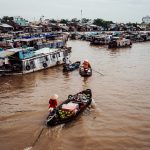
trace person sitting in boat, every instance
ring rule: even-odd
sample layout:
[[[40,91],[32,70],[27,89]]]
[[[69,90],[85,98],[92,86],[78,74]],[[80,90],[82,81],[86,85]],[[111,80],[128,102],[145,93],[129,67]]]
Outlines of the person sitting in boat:
[[[57,106],[58,101],[57,103],[58,96],[59,95],[55,94],[53,95],[52,95],[49,101],[49,111],[52,112]]]
[[[70,62],[68,55],[65,59],[65,63],[66,65],[70,65],[71,64],[71,60]]]
[[[68,55],[66,58],[65,56],[65,60],[64,63],[65,61],[65,66],[68,68],[70,68],[72,63],[71,62],[69,59]]]
[[[91,66],[88,60],[84,60],[83,65],[84,70],[91,68]]]

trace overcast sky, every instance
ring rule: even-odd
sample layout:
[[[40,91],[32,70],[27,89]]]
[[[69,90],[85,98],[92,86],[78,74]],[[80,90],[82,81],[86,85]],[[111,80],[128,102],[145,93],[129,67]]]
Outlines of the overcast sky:
[[[58,19],[63,18],[67,19],[76,18],[81,19],[81,9],[83,18],[91,18],[89,19],[101,18],[107,20],[111,20],[115,22],[141,22],[142,17],[149,15],[150,15],[150,0],[0,0],[0,18],[3,16],[21,16],[27,19],[31,20],[38,19],[43,15],[45,19],[50,18]]]

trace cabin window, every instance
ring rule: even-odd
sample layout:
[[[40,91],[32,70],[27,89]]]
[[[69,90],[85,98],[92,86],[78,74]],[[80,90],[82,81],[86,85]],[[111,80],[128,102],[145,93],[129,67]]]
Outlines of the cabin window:
[[[48,61],[49,60],[47,55],[46,57],[45,55],[45,60]]]
[[[26,64],[26,62],[24,60],[22,64],[23,66],[23,70],[25,70]]]
[[[55,54],[53,54],[52,57],[54,60],[56,58]]]
[[[40,63],[42,63],[46,61],[46,58],[44,57],[40,57],[42,58],[39,58]]]
[[[30,66],[33,70],[35,68],[35,64],[34,60],[31,60],[30,62]]]
[[[30,63],[28,59],[26,62],[26,65],[30,65]]]

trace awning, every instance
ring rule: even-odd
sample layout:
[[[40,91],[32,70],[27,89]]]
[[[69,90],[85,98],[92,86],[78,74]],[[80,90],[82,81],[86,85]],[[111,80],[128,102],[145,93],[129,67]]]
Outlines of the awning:
[[[13,28],[13,27],[7,24],[0,24],[1,27],[6,28]]]
[[[5,58],[14,54],[16,52],[10,51],[4,51],[0,52],[0,59],[1,59]]]
[[[12,55],[20,51],[24,51],[28,50],[33,49],[33,47],[29,47],[27,48],[15,48],[4,51],[1,51],[0,54],[0,58],[2,59]]]

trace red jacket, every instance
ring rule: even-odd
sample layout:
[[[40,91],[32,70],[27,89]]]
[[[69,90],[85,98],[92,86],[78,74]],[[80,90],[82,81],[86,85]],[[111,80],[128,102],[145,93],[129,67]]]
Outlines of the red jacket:
[[[57,100],[50,99],[49,102],[49,108],[56,108],[57,106]]]

